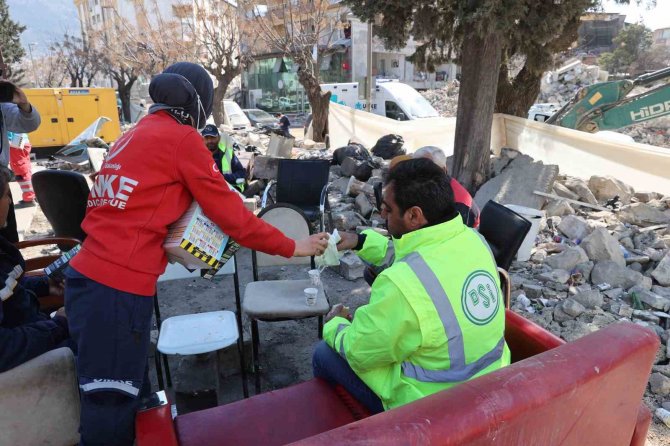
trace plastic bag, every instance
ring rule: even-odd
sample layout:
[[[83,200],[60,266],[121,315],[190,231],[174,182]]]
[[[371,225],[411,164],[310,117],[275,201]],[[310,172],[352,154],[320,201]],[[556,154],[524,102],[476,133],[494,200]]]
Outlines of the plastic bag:
[[[341,255],[337,248],[337,244],[341,239],[336,228],[331,235],[328,241],[328,245],[326,249],[322,255],[315,258],[316,264],[320,267],[335,266],[339,266],[340,260]]]

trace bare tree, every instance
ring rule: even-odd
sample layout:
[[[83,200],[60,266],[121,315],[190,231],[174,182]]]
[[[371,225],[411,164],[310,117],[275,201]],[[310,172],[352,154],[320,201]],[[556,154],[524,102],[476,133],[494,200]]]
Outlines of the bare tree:
[[[40,80],[39,84],[43,87],[52,88],[62,87],[67,75],[65,68],[65,64],[62,58],[59,54],[50,49],[46,55],[36,60],[36,77]]]
[[[116,83],[121,102],[124,120],[131,121],[130,100],[132,88],[141,75],[153,75],[178,60],[188,60],[194,58],[193,45],[188,41],[184,41],[180,35],[180,24],[174,20],[165,20],[162,16],[156,0],[151,0],[148,9],[144,2],[136,2],[135,7],[135,23],[123,18],[115,7],[108,7],[109,14],[103,31],[91,34],[91,39],[96,42],[96,47],[104,48],[104,63],[105,71]]]
[[[78,37],[70,35],[66,33],[62,41],[54,43],[49,49],[56,57],[60,59],[70,79],[70,87],[91,87],[96,76],[102,69],[100,62],[102,58],[101,54],[86,41]]]
[[[195,20],[189,22],[190,33],[196,44],[196,51],[203,65],[216,80],[217,84],[214,90],[213,115],[216,125],[222,124],[224,119],[223,99],[231,83],[252,60],[247,48],[252,45],[255,38],[249,26],[240,25],[242,17],[237,7],[224,0],[195,0]]]
[[[246,12],[260,40],[270,52],[277,52],[293,60],[298,66],[298,80],[304,88],[312,109],[314,140],[318,142],[324,141],[327,132],[328,112],[330,93],[322,90],[320,86],[320,68],[324,57],[332,51],[332,43],[340,25],[340,16],[341,10],[337,3],[327,0],[278,0],[267,2],[255,0],[243,0],[241,4]]]

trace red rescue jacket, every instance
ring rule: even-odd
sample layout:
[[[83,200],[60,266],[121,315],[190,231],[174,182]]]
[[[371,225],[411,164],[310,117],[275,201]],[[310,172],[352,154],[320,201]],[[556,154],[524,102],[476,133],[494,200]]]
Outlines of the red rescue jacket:
[[[122,291],[140,295],[154,296],[158,276],[164,272],[167,261],[162,245],[168,231],[167,227],[181,216],[195,199],[208,217],[237,242],[249,248],[287,257],[293,255],[295,243],[276,229],[256,217],[246,209],[238,195],[230,190],[215,164],[200,135],[194,128],[179,123],[166,112],[158,112],[142,119],[135,128],[123,135],[110,150],[89,195],[87,213],[82,227],[87,237],[80,252],[71,260],[71,266],[82,274],[100,283]]]

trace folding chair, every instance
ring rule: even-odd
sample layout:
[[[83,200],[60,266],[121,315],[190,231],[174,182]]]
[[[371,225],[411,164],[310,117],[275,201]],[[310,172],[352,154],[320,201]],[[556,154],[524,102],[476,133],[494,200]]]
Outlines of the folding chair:
[[[36,196],[41,208],[52,227],[56,237],[70,237],[82,241],[86,238],[86,233],[80,228],[86,212],[89,187],[85,177],[78,172],[54,170],[50,169],[37,172],[31,177]]]
[[[497,264],[497,266],[505,270],[509,270],[512,262],[531,227],[531,223],[526,219],[517,213],[506,207],[494,201],[490,200],[486,204],[482,210],[480,217],[480,222],[479,233],[487,240]]]
[[[315,268],[314,258],[285,258],[252,251],[252,258],[254,282],[249,283],[244,291],[243,310],[250,319],[252,328],[252,346],[256,393],[260,393],[258,320],[269,322],[304,319],[314,317],[318,317],[318,337],[321,338],[323,315],[327,313],[330,307],[322,286],[319,290],[316,304],[312,306],[307,306],[303,290],[312,287],[310,280],[285,280],[259,281],[258,268],[269,266],[300,265],[310,265]],[[280,230],[287,236],[295,240],[310,236],[311,226],[307,218],[298,207],[287,204],[279,203],[263,209],[257,216]]]
[[[333,224],[327,195],[329,183],[330,165],[329,160],[303,160],[283,159],[279,161],[277,180],[270,181],[263,194],[262,208],[274,203],[287,203],[298,207],[305,215],[310,222],[319,221],[320,230],[332,230]]]
[[[154,297],[154,310],[159,331],[159,338],[155,355],[155,365],[160,389],[164,390],[163,376],[160,356],[162,356],[168,387],[172,386],[167,354],[187,355],[205,353],[220,350],[229,346],[236,342],[240,358],[240,366],[244,398],[248,397],[248,388],[244,356],[244,345],[238,271],[236,255],[217,272],[216,276],[233,275],[234,282],[236,310],[234,315],[229,311],[219,311],[177,316],[161,321],[160,311],[157,293]],[[200,270],[190,271],[181,265],[175,264],[168,264],[165,273],[158,278],[158,283],[176,280],[200,278]],[[199,336],[190,328],[208,323],[212,328],[209,332],[210,336]],[[187,339],[182,333],[190,333]]]

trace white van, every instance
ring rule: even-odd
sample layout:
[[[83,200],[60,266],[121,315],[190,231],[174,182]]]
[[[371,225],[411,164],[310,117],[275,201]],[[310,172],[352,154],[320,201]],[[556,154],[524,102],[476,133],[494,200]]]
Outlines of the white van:
[[[396,80],[378,80],[373,95],[371,112],[392,119],[402,121],[438,117],[439,113],[434,109],[430,103],[413,88]],[[347,83],[321,84],[322,90],[331,92],[331,101],[360,110],[367,110],[367,105],[363,99],[365,92],[359,90],[359,83]]]
[[[223,100],[224,108],[224,125],[232,127],[235,130],[240,130],[252,127],[251,122],[244,113],[239,105],[235,102],[231,100]]]

